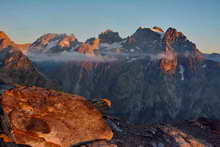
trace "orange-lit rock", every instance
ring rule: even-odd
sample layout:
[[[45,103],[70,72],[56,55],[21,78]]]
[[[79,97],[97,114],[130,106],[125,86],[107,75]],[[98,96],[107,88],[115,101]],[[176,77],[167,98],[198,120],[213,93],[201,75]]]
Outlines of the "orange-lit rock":
[[[90,56],[94,56],[94,50],[99,48],[100,44],[100,39],[96,39],[91,42],[89,43],[84,43],[78,48],[75,50],[78,51],[80,53],[85,54]]]
[[[21,144],[25,144],[30,145],[34,147],[46,147],[44,146],[57,147],[57,146],[66,147],[83,142],[97,140],[109,140],[112,138],[113,134],[111,130],[103,119],[101,113],[90,103],[83,97],[45,89],[36,87],[25,87],[19,86],[15,89],[7,91],[2,95],[0,96],[2,105],[6,116],[9,118],[11,128],[8,128],[13,139],[16,143]]]
[[[160,129],[163,130],[167,135],[172,136],[174,140],[173,141],[174,143],[175,141],[177,145],[178,144],[179,147],[205,147],[210,146],[210,144],[206,144],[202,143],[199,139],[193,138],[195,137],[188,135],[190,134],[187,134],[179,129],[172,127],[164,127]]]
[[[4,140],[3,141],[7,143],[8,142],[12,142],[12,139],[8,137],[8,136],[4,134],[0,134],[0,138]]]
[[[0,50],[6,48],[10,47],[21,51],[22,53],[26,53],[30,45],[31,44],[17,44],[12,41],[11,40],[7,34],[1,31],[0,32]]]
[[[5,32],[0,31],[0,49],[2,49],[3,47],[3,49],[8,47],[11,46],[15,46],[15,43],[12,41],[10,39],[7,35],[8,34],[3,33]]]
[[[92,99],[91,102],[96,108],[100,110],[100,111],[105,113],[110,107],[111,109],[112,103],[109,99],[105,98],[100,99],[102,98],[94,98],[96,99]]]
[[[177,64],[177,58],[175,52],[168,48],[167,47],[162,57],[160,65],[162,70],[166,72],[174,72],[176,70]]]
[[[58,46],[63,47],[61,48],[68,47],[66,48],[70,47],[71,43],[75,41],[77,39],[72,35],[68,36],[67,36],[63,38],[63,39],[58,42]]]

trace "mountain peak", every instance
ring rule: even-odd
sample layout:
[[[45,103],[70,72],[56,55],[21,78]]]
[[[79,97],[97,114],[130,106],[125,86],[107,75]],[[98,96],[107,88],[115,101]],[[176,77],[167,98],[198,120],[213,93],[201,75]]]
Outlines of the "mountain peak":
[[[10,46],[14,46],[15,44],[13,41],[12,42],[8,35],[4,32],[2,31],[0,31],[0,48],[8,48]]]
[[[163,37],[164,33],[163,29],[159,28],[161,27],[156,27],[156,26],[152,28],[139,27],[135,33],[133,34],[142,35],[140,36],[144,35],[145,37],[155,35],[153,36],[158,36],[158,35],[162,36],[161,39]]]
[[[106,30],[102,33],[109,33],[114,31],[110,29],[109,29]]]
[[[163,45],[165,46],[170,45],[168,46],[172,48],[176,51],[181,52],[189,51],[193,51],[197,50],[196,46],[193,42],[189,41],[185,35],[181,32],[179,32],[174,28],[170,28],[172,27],[168,28],[164,35],[163,41]]]
[[[174,38],[183,37],[186,39],[186,38],[182,32],[178,32],[175,28],[170,27],[170,29],[169,27],[165,33],[165,36]]]
[[[31,46],[31,52],[35,52],[39,53],[44,52],[51,52],[51,53],[55,52],[59,52],[67,49],[71,49],[78,41],[76,37],[72,34],[69,35],[65,34],[49,33],[47,34],[46,34],[37,39]]]
[[[118,32],[114,32],[111,30],[107,30],[105,31],[100,34],[99,34],[98,38],[100,39],[102,43],[111,43],[109,44],[116,42],[118,42],[122,40],[122,38],[120,37]]]
[[[152,31],[159,32],[164,32],[162,28],[155,26],[152,28],[151,29]]]
[[[4,32],[2,31],[0,31],[0,39],[4,38],[7,39],[5,38],[9,39],[8,35]]]

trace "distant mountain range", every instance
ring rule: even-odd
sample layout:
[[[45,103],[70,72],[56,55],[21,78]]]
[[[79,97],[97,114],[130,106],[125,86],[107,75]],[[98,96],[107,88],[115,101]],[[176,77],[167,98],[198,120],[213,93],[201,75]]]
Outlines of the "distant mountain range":
[[[8,57],[7,63],[4,55],[1,60],[1,69],[5,70],[10,62],[10,70],[18,67],[28,69],[26,75],[32,71],[47,81],[55,80],[62,88],[66,92],[82,95],[90,99],[97,97],[107,97],[112,101],[113,105],[111,112],[114,116],[119,116],[132,122],[140,123],[153,122],[163,122],[175,120],[194,119],[202,116],[220,119],[220,111],[216,108],[220,107],[220,95],[219,91],[220,87],[220,63],[218,54],[204,54],[182,33],[171,27],[165,31],[158,27],[150,28],[139,27],[132,35],[125,38],[121,38],[118,33],[111,30],[104,31],[96,38],[91,38],[84,42],[80,42],[74,35],[60,34],[47,34],[42,36],[31,44],[23,45],[18,45],[13,42],[2,32],[0,43],[0,47],[2,51],[14,52],[15,49],[26,61],[16,66]],[[30,83],[39,81],[29,76]],[[35,84],[45,86],[44,82]],[[19,83],[28,84],[29,82],[22,82]],[[32,68],[25,66],[29,64]],[[7,81],[3,76],[2,80]]]

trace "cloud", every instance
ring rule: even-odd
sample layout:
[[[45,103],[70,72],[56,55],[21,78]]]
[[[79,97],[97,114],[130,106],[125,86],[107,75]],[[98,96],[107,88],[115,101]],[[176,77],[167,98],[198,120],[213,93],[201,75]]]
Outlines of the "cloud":
[[[100,62],[111,62],[119,60],[127,60],[136,58],[137,59],[141,59],[148,58],[153,61],[163,59],[165,58],[169,60],[172,60],[176,58],[176,55],[180,55],[186,57],[190,56],[193,53],[188,52],[182,53],[175,53],[171,52],[165,53],[166,52],[154,53],[155,54],[151,53],[122,53],[108,52],[104,52],[100,53],[103,55],[98,55],[90,56],[76,52],[70,52],[64,51],[61,53],[54,54],[44,53],[28,53],[27,55],[31,60],[36,62],[47,61],[61,62],[76,61],[81,61]]]
[[[59,54],[54,54],[38,53],[28,53],[27,55],[31,60],[36,62],[49,61],[60,62],[77,61],[83,61],[100,62],[109,62],[114,61],[117,59],[113,57],[103,56],[89,56],[82,54],[81,54],[77,52],[67,52],[65,51]]]

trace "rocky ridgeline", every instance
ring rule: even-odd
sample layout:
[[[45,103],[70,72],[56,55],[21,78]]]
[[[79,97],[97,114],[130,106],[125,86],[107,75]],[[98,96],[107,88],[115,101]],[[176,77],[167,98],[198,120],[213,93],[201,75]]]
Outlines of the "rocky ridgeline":
[[[29,58],[22,53],[24,45],[20,45],[16,44],[12,41],[10,39],[4,32],[0,32],[0,80],[5,82],[8,83],[16,83],[29,86],[33,85],[50,88],[57,89],[59,89],[59,86],[58,86],[53,82],[47,79],[43,74],[38,71]]]
[[[28,51],[31,44],[17,44],[11,40],[7,34],[1,31],[0,32],[0,50],[11,47],[11,48],[15,48],[23,52],[24,53],[26,53]]]
[[[77,39],[76,39],[74,35],[61,34],[49,33],[50,34],[46,34],[37,39],[34,43],[32,43],[29,49],[29,52],[36,53],[57,53],[65,51],[69,51],[76,46],[80,44],[79,43]]]

